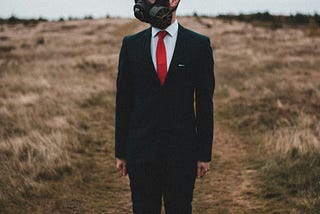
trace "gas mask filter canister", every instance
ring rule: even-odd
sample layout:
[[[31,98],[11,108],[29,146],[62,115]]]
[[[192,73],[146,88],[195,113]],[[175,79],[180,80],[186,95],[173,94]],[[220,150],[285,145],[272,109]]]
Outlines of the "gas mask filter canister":
[[[166,28],[171,24],[172,18],[172,14],[176,9],[177,8],[171,9],[169,5],[169,0],[135,0],[134,10],[134,14],[136,18],[143,22],[145,22],[149,23],[153,26],[162,29],[162,30]]]

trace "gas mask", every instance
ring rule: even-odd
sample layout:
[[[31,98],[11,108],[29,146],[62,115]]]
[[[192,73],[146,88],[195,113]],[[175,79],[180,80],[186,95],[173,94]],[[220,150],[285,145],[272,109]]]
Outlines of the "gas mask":
[[[136,18],[143,22],[145,22],[149,23],[153,26],[162,29],[162,30],[166,28],[171,24],[172,18],[172,14],[176,9],[178,7],[172,8],[174,9],[170,8],[169,0],[135,0],[134,10],[134,14]]]

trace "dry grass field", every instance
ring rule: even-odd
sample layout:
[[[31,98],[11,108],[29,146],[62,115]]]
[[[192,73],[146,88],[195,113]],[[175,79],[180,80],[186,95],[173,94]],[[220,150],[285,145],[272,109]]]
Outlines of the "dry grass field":
[[[0,213],[93,213],[122,214],[131,213],[129,182],[127,177],[120,177],[114,165],[114,125],[115,83],[119,50],[123,36],[143,29],[148,26],[135,20],[110,18],[95,20],[77,20],[61,22],[44,22],[34,25],[0,25]],[[320,38],[314,28],[286,28],[272,29],[240,22],[198,17],[183,17],[178,20],[187,27],[211,37],[215,57],[216,79],[215,108],[215,136],[212,169],[207,177],[197,180],[194,198],[194,213],[204,214],[225,213],[317,213],[320,207]]]

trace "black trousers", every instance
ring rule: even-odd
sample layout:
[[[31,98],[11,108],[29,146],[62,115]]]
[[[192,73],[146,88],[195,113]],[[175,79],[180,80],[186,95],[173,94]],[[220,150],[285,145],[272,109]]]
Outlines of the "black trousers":
[[[126,164],[130,181],[131,195],[133,206],[133,214],[161,214],[162,196],[164,200],[165,212],[167,214],[192,214],[192,205],[193,193],[196,175],[197,167],[196,161],[191,163],[177,164],[172,162],[160,161],[162,162],[152,163]]]

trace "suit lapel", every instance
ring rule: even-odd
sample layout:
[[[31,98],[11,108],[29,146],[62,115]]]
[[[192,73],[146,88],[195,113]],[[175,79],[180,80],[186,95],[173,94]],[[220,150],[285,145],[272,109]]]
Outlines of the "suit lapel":
[[[168,70],[167,76],[165,81],[164,86],[168,84],[168,83],[174,74],[179,62],[184,58],[184,49],[185,51],[184,45],[184,41],[183,43],[184,37],[184,33],[183,28],[179,23],[177,39],[175,47],[173,56]]]
[[[157,75],[156,68],[155,68],[152,60],[151,51],[150,44],[151,46],[151,27],[147,29],[143,37],[141,42],[142,42],[143,53],[145,54],[145,59],[147,59],[145,63],[146,63],[147,67],[148,68],[146,72],[150,73],[150,75],[152,79],[155,83],[156,84],[160,86],[160,82]]]
[[[163,86],[164,87],[166,86],[172,77],[171,76],[173,75],[178,64],[184,57],[184,44],[183,40],[184,34],[183,28],[179,23],[177,39],[175,47],[173,56],[170,64],[168,70],[167,76]],[[147,70],[148,74],[150,72],[151,77],[155,83],[156,84],[162,87],[158,78],[157,74],[156,69],[154,66],[151,55],[151,47],[150,49],[151,41],[151,27],[146,30],[146,31],[142,39],[142,44],[143,52],[145,55],[146,62],[147,68],[151,68]]]

